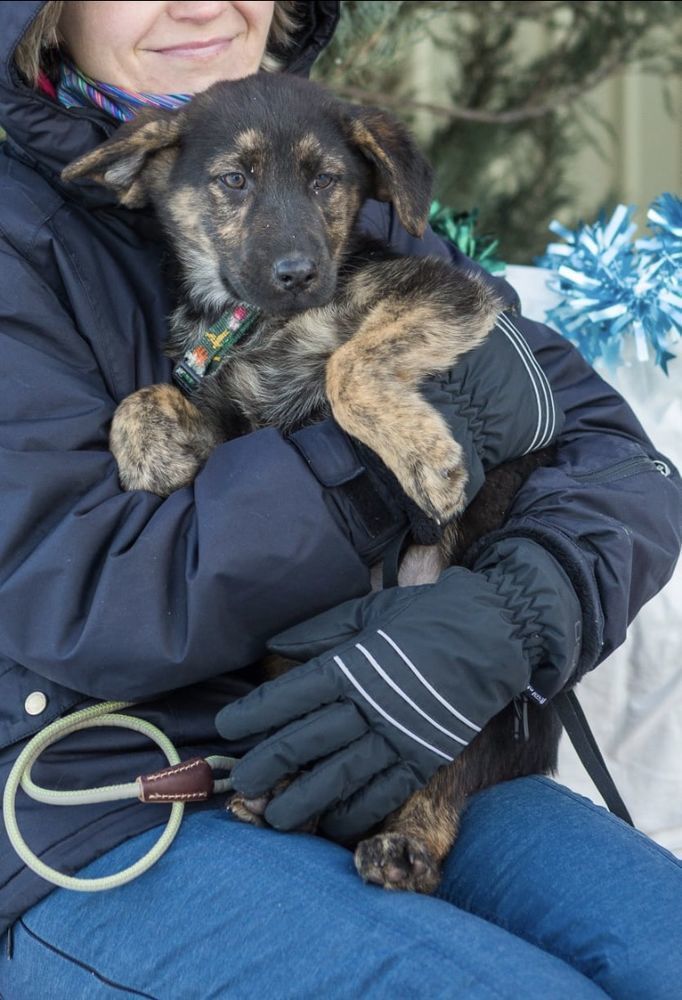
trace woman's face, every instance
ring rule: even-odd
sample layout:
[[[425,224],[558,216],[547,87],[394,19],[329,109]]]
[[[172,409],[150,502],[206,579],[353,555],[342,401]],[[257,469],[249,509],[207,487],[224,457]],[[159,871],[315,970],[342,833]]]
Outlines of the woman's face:
[[[219,80],[241,78],[257,71],[263,57],[275,3],[256,0],[240,2],[213,2],[194,0],[187,2],[107,0],[73,0],[65,5],[59,28],[67,51],[76,66],[94,79],[132,91],[155,93],[197,93]]]

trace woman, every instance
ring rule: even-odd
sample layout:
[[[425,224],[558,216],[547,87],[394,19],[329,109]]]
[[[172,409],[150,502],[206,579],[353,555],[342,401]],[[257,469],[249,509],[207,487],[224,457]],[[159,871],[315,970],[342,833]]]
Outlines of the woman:
[[[252,736],[244,668],[263,653],[265,640],[296,622],[353,598],[354,622],[367,616],[368,566],[403,527],[404,517],[368,470],[351,468],[352,491],[337,484],[329,466],[354,454],[338,427],[320,424],[301,442],[264,430],[218,447],[193,485],[162,501],[148,493],[121,493],[106,440],[116,403],[137,387],[170,377],[162,352],[169,302],[162,274],[164,248],[153,216],[119,208],[96,186],[63,187],[59,171],[146,104],[172,106],[217,81],[258,70],[306,72],[334,29],[338,5],[204,2],[7,3],[2,5],[0,118],[7,133],[0,160],[2,193],[0,290],[2,526],[0,530],[1,782],[28,736],[90,697],[140,700],[139,714],[162,727],[186,757],[225,751],[213,724],[218,711],[224,733]],[[240,826],[216,806],[191,813],[170,852],[144,878],[112,892],[84,896],[51,888],[22,866],[4,839],[0,847],[0,932],[7,935],[0,966],[0,993],[4,998],[136,996],[416,996],[674,996],[682,970],[677,942],[682,877],[678,861],[601,810],[544,779],[525,779],[480,794],[469,809],[437,899],[381,892],[356,878],[350,853],[326,840]],[[502,532],[482,547],[469,577],[489,613],[494,656],[503,666],[511,654],[520,671],[510,691],[502,665],[496,679],[502,704],[539,675],[538,666],[551,651],[563,662],[561,682],[594,666],[622,641],[628,621],[668,579],[680,548],[680,478],[659,457],[625,404],[551,330],[517,320],[566,416],[555,465],[531,476]],[[22,800],[21,825],[34,849],[52,866],[90,876],[126,866],[146,850],[166,812],[153,806],[82,807],[45,813]],[[106,784],[159,766],[143,740],[117,730],[90,730],[46,753],[37,778],[49,786]],[[323,783],[304,804],[298,791],[274,800],[273,824],[289,829],[312,804],[333,834],[387,812],[414,782],[380,785],[369,774],[357,776],[355,794],[335,808]],[[423,612],[438,619],[471,675],[489,667],[448,612],[466,601],[467,586],[446,593],[436,584],[436,602]],[[408,252],[460,256],[429,234],[422,243],[408,239],[387,207],[367,207],[365,225]],[[484,467],[495,427],[518,418],[483,401],[469,456]],[[265,778],[258,747],[242,759],[241,787],[253,791]],[[435,687],[448,684],[425,636],[420,663]],[[534,571],[501,609],[490,591],[505,591],[530,559]],[[304,668],[296,676],[297,706],[316,707]],[[407,746],[395,748],[401,774],[420,772]],[[456,415],[462,400],[443,388],[443,413]],[[496,445],[498,462],[516,453],[503,432]],[[501,626],[508,612],[520,628],[513,636]],[[314,649],[305,628],[299,647]]]

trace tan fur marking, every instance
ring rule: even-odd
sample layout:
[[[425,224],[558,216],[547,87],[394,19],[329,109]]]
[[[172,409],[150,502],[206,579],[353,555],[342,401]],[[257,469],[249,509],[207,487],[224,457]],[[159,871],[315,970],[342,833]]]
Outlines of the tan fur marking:
[[[352,124],[352,129],[353,137],[357,144],[367,152],[383,166],[392,179],[395,173],[394,166],[391,158],[376,136],[366,125],[362,120],[354,120]],[[385,190],[386,200],[390,200],[390,195],[393,193]]]
[[[323,153],[323,148],[318,137],[312,133],[308,133],[296,140],[294,147],[294,154],[302,161],[310,160],[321,157]]]
[[[178,147],[168,147],[160,150],[151,158],[148,165],[145,170],[145,179],[147,184],[150,189],[167,187],[168,182],[168,178],[178,155]]]
[[[372,272],[366,269],[361,269],[358,273],[352,276],[349,282],[348,291],[348,296],[359,309],[364,312],[380,298],[382,293],[377,284],[376,277]]]
[[[412,795],[400,810],[386,822],[386,832],[398,832],[419,838],[427,843],[431,854],[440,861],[446,856],[454,840],[459,821],[455,781],[458,771],[462,769],[461,758],[440,770],[425,787]]]
[[[292,330],[297,340],[297,357],[304,361],[307,354],[317,355],[326,350],[331,354],[339,344],[339,307],[333,304],[321,308],[307,311],[289,320],[286,325],[287,330]]]
[[[96,181],[117,188],[107,178],[107,167],[115,169],[117,164],[123,165],[128,156],[136,166],[131,169],[140,170],[144,167],[144,157],[139,154],[151,153],[176,142],[182,131],[184,120],[180,113],[171,117],[136,123],[133,130],[125,130],[121,136],[115,136],[107,142],[69,164],[62,172],[62,179],[69,181],[87,176]]]
[[[221,221],[216,227],[216,232],[224,245],[231,246],[237,245],[241,240],[243,232],[243,226],[240,217],[242,213],[234,213],[234,216]]]
[[[268,145],[263,135],[255,129],[247,129],[237,135],[234,146],[237,155],[246,163],[251,170],[261,172],[267,155]]]
[[[242,170],[251,170],[261,173],[268,146],[263,135],[257,130],[253,128],[248,128],[237,134],[231,146],[209,161],[207,165],[210,174],[216,178],[223,174],[233,171]]]
[[[325,154],[321,164],[321,171],[324,172],[338,175],[342,174],[346,168],[345,163],[339,159],[338,160]]]
[[[337,186],[328,197],[325,212],[325,216],[327,224],[327,239],[329,248],[333,257],[338,260],[347,243],[352,226],[360,206],[360,198],[354,193],[349,194]]]
[[[418,216],[410,192],[406,191],[402,183],[393,158],[388,147],[393,137],[387,129],[381,116],[377,116],[372,122],[372,129],[361,119],[354,119],[351,123],[351,134],[356,145],[377,164],[375,195],[376,199],[393,203],[403,225],[410,234],[421,237],[427,225],[427,213]]]
[[[262,150],[265,146],[264,136],[257,130],[253,128],[248,128],[237,134],[235,138],[235,146],[238,151],[247,153],[255,150],[258,151]]]
[[[158,385],[141,389],[124,399],[115,412],[110,433],[110,449],[118,464],[120,481],[126,490],[141,489],[165,496],[192,481],[218,441],[199,410],[171,385]]]
[[[191,249],[204,255],[207,261],[218,267],[218,255],[211,239],[202,227],[199,208],[202,204],[201,194],[189,185],[174,191],[168,199],[168,207],[173,220],[182,230],[185,243],[185,250]]]
[[[188,233],[191,238],[195,238],[197,234],[197,223],[198,215],[197,211],[198,193],[192,186],[187,185],[172,192],[168,199],[168,206],[172,216],[177,225],[182,228],[183,236]]]
[[[451,368],[464,346],[453,337],[452,324],[444,320],[441,311],[428,303],[415,304],[408,310],[404,303],[387,300],[377,304],[354,336],[337,350],[328,362],[326,388],[333,414],[342,427],[377,453],[394,473],[412,498],[440,522],[448,520],[461,510],[467,478],[460,445],[452,438],[443,418],[417,393],[417,385],[429,373]]]

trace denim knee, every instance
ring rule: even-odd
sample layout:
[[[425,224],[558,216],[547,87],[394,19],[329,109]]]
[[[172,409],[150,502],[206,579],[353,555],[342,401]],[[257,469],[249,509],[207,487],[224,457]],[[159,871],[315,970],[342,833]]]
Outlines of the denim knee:
[[[546,778],[531,777],[505,783],[475,796],[464,816],[460,836],[446,864],[439,896],[505,929],[568,962],[613,996],[626,1000],[639,1000],[643,997],[677,1000],[682,979],[682,863],[667,851],[595,804]]]

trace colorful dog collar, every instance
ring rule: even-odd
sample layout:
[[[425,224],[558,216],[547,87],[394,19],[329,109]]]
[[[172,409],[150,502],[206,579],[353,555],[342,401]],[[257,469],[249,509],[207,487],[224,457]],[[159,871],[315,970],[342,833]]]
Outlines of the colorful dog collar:
[[[173,379],[184,392],[191,395],[196,391],[204,378],[215,373],[222,364],[230,350],[248,332],[260,315],[260,310],[243,303],[239,303],[223,314],[205,333],[199,343],[188,351],[173,370]]]

